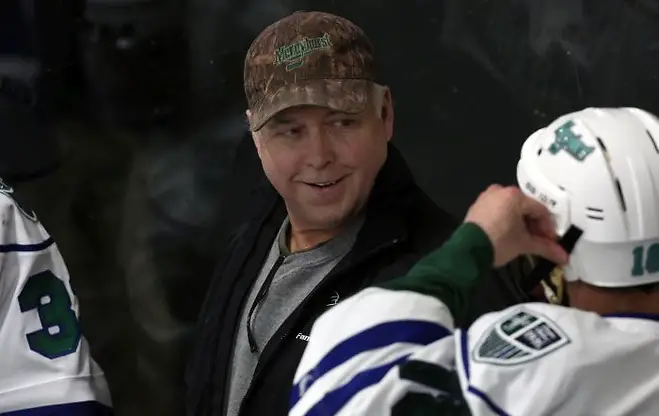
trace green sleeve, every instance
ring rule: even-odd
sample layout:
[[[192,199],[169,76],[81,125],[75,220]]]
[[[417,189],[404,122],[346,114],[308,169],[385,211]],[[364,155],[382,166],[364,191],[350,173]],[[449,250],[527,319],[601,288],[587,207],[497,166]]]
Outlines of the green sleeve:
[[[480,227],[472,223],[465,223],[459,227],[445,244],[419,261],[405,276],[387,282],[378,286],[390,290],[402,290],[411,291],[435,297],[445,304],[449,309],[454,318],[461,317],[465,309],[466,299],[473,286],[490,273],[493,265],[493,248],[489,238]]]

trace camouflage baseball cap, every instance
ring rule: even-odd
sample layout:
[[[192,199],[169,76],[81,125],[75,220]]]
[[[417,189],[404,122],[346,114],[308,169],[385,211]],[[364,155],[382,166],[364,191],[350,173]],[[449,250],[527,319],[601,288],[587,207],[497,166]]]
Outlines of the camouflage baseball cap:
[[[376,69],[372,44],[359,27],[346,19],[332,14],[319,12],[296,12],[265,28],[253,42],[247,53],[244,70],[244,87],[251,115],[251,131],[257,131],[277,113],[288,108],[301,105],[316,105],[350,113],[360,112],[367,106],[373,84],[376,80]]]

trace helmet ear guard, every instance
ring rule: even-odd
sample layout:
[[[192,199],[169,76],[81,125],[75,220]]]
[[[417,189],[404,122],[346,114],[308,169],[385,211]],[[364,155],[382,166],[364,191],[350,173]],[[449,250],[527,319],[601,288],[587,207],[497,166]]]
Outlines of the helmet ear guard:
[[[533,269],[525,279],[521,283],[522,289],[527,293],[533,290],[540,283],[543,287],[548,299],[552,303],[557,303],[567,305],[568,300],[562,286],[563,273],[561,267],[552,261],[542,258],[540,258]],[[582,234],[581,230],[575,226],[571,226],[558,242],[569,255],[572,252]]]

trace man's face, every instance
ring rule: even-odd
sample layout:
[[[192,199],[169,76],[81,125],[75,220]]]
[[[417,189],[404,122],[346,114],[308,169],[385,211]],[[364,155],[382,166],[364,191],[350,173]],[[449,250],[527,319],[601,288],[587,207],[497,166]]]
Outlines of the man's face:
[[[285,201],[292,224],[300,230],[325,230],[341,226],[345,219],[353,215],[365,204],[376,177],[386,158],[388,142],[392,136],[393,124],[393,114],[390,97],[387,91],[381,110],[369,107],[359,114],[347,114],[320,107],[302,106],[288,109],[278,114],[253,136],[266,176]]]

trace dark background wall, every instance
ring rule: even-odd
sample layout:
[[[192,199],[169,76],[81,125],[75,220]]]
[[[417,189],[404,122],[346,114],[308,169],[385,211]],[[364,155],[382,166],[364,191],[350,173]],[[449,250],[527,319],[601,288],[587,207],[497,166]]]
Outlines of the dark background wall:
[[[98,360],[108,373],[119,415],[180,414],[181,370],[192,327],[224,235],[222,224],[236,206],[236,196],[226,193],[226,171],[236,145],[247,132],[243,121],[242,62],[249,43],[265,25],[298,9],[322,10],[344,15],[362,26],[374,43],[395,99],[396,140],[421,184],[437,203],[459,216],[482,188],[492,182],[512,183],[520,144],[531,132],[562,113],[590,106],[637,106],[659,113],[659,0],[409,0],[404,2],[313,0],[48,0],[5,0],[0,7],[0,174],[14,182],[57,240],[69,266],[80,301],[84,329]],[[230,182],[240,184],[259,172],[256,167]]]

